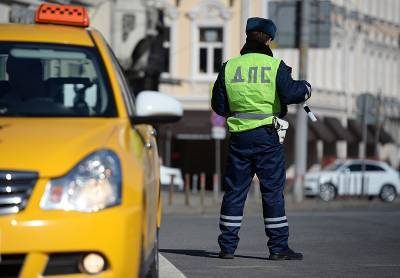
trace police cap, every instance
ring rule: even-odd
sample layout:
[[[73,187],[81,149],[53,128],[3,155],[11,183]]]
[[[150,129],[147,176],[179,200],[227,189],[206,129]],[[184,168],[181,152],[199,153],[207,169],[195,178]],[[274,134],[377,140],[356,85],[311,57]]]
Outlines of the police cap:
[[[274,39],[277,28],[276,26],[272,20],[258,17],[252,17],[247,19],[246,30],[246,34],[252,31],[257,31],[265,33],[273,39]]]

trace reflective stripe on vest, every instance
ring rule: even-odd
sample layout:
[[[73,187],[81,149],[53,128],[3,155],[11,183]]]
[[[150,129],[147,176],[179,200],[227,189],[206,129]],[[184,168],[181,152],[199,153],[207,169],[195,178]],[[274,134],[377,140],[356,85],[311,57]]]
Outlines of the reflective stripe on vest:
[[[227,62],[225,69],[225,83],[230,110],[235,112],[227,120],[228,127],[230,132],[238,132],[253,129],[263,125],[272,124],[273,116],[280,114],[281,107],[279,98],[276,92],[276,79],[277,71],[281,60],[262,54],[254,53],[250,53],[232,59]]]
[[[233,114],[232,112],[232,117],[243,119],[251,119],[262,120],[273,116],[277,116],[279,114],[272,114],[274,113],[268,114],[258,114],[252,113],[238,112],[234,112]]]

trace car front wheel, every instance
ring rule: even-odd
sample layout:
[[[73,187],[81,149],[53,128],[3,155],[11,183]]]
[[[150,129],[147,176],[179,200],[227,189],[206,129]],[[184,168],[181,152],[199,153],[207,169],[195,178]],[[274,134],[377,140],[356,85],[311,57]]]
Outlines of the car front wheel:
[[[382,201],[387,202],[393,202],[395,199],[397,195],[397,194],[396,190],[394,186],[389,184],[385,184],[381,189],[380,194],[379,196]]]
[[[159,229],[157,229],[157,233],[154,245],[153,256],[154,256],[148,272],[146,276],[144,277],[149,278],[158,278],[159,276],[159,251],[158,253],[159,246],[158,241],[159,243]]]
[[[334,185],[329,183],[325,183],[320,185],[320,190],[319,194],[320,198],[324,201],[331,201],[335,199],[337,195],[337,193],[336,189]]]
[[[140,278],[159,278],[159,251],[158,253],[159,245],[159,229],[158,227],[151,256],[149,259],[149,261],[145,262],[144,260],[143,249],[141,253],[141,258],[142,258],[140,270],[139,275]],[[147,266],[145,265],[148,264]]]

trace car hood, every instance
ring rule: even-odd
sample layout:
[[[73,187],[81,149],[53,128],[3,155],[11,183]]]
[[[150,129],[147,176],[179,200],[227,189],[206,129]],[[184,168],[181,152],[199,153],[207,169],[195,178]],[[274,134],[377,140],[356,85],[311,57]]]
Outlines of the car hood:
[[[35,118],[29,119],[25,118],[21,119],[0,119],[0,170],[35,171],[39,172],[39,177],[52,177],[61,176],[66,173],[83,158],[92,152],[105,146],[108,139],[112,134],[116,127],[115,120],[109,119],[84,119],[80,118],[66,119],[41,119]]]

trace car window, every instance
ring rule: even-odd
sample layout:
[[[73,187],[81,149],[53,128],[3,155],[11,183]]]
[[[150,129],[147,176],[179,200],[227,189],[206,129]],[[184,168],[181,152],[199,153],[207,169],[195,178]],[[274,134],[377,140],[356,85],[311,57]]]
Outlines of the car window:
[[[348,168],[351,172],[357,172],[362,171],[362,165],[360,164],[351,164],[353,165],[349,165]]]
[[[95,48],[89,47],[70,46],[50,44],[6,43],[0,43],[0,116],[31,117],[43,116],[50,117],[112,117],[117,116],[115,101],[100,56]]]
[[[128,115],[133,116],[135,113],[135,105],[134,96],[130,87],[127,81],[126,80],[122,67],[119,62],[115,55],[110,46],[108,46],[108,50],[112,58],[113,63],[115,68],[117,72],[117,77],[119,85],[122,91],[123,97],[128,111]]]
[[[366,166],[366,171],[386,171],[381,167],[376,165],[368,164]]]

